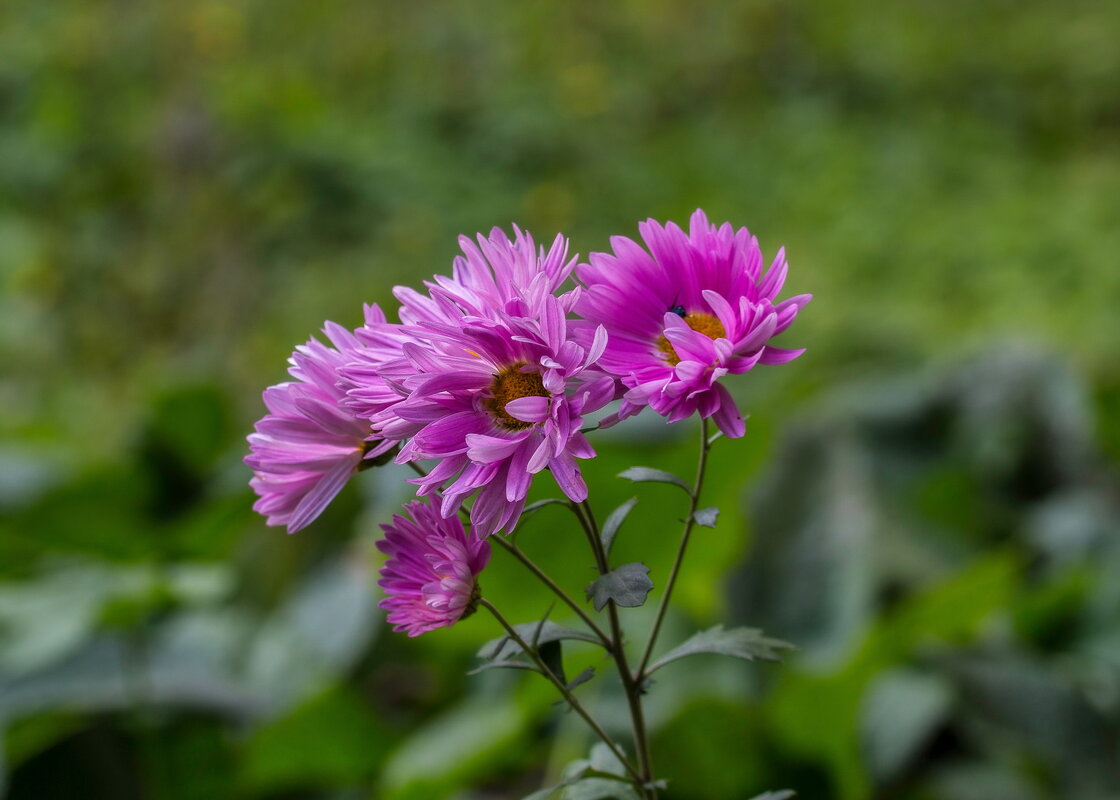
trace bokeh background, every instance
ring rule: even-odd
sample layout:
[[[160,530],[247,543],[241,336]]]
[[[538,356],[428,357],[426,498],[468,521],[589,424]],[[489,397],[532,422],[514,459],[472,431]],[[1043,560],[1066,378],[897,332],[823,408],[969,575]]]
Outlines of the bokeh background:
[[[1102,800],[1120,797],[1120,360],[1120,5],[1092,0],[874,3],[869,0],[365,3],[354,0],[149,3],[59,0],[0,3],[0,781],[10,799],[521,798],[590,744],[542,683],[493,671],[466,678],[494,625],[480,615],[416,641],[388,633],[376,604],[376,529],[406,495],[401,471],[370,470],[310,528],[291,538],[253,515],[242,457],[264,386],[284,379],[285,357],[327,319],[358,325],[361,300],[391,305],[390,287],[448,271],[458,236],[516,222],[546,241],[562,230],[581,254],[650,217],[683,222],[694,208],[751,228],[769,256],[784,244],[792,265],[787,292],[816,294],[782,343],[810,348],[796,363],[753,371],[732,386],[751,415],[745,440],[718,443],[706,501],[722,507],[719,527],[696,536],[670,635],[722,621],[755,625],[801,646],[782,666],[699,658],[664,669],[649,698],[655,762],[673,797],[720,800],[790,787],[809,800]],[[597,439],[602,456],[586,468],[600,512],[636,495],[640,503],[618,539],[619,558],[647,560],[656,584],[666,573],[681,499],[613,477],[633,463],[691,473],[696,427],[644,419]],[[540,511],[521,543],[577,590],[592,575],[577,532],[559,512]],[[483,586],[521,622],[540,617],[550,602],[498,552]],[[623,724],[616,688],[601,676],[579,690],[613,724]],[[571,647],[572,668],[598,663],[594,654]]]

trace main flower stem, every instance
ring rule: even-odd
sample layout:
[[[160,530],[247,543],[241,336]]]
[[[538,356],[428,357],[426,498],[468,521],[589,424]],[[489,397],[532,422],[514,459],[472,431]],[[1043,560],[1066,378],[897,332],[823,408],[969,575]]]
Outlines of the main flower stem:
[[[684,528],[673,565],[645,648],[634,677],[640,685],[646,678],[645,672],[650,660],[685,555],[692,531],[695,526],[695,513],[697,509],[705,475],[708,457],[713,440],[709,438],[707,419],[701,419],[700,438],[700,449],[695,480],[691,493],[688,514],[684,522]]]
[[[631,671],[625,651],[622,628],[616,604],[610,599],[607,604],[613,646],[612,651],[628,703],[641,776],[638,788],[642,795],[657,800],[657,790],[653,783],[652,765],[641,697],[641,683]],[[581,523],[593,552],[600,576],[610,572],[609,562],[601,541],[599,529],[590,505],[585,499],[581,504],[571,503],[573,511]]]
[[[529,645],[524,639],[491,602],[485,598],[480,598],[479,603],[489,611],[502,626],[508,635],[535,663],[540,673],[554,685],[568,704],[591,728],[610,750],[615,757],[639,785],[644,782],[643,777],[600,725],[575,696],[563,680],[552,671],[544,661],[535,647]]]

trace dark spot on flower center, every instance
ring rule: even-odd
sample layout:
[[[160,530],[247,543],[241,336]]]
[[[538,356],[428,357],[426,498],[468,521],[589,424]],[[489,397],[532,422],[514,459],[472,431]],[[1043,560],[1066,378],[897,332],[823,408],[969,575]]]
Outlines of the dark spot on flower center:
[[[515,399],[534,396],[547,398],[551,395],[544,387],[540,372],[521,372],[525,364],[514,364],[494,376],[490,388],[490,397],[483,400],[485,406],[495,419],[499,426],[509,430],[523,430],[532,426],[532,423],[516,419],[505,411],[506,404]]]
[[[713,315],[702,312],[692,312],[683,315],[682,317],[686,324],[693,330],[703,334],[714,340],[726,336],[726,330],[718,318]],[[669,365],[675,366],[680,362],[680,358],[666,336],[662,334],[658,338],[655,343],[658,350]]]

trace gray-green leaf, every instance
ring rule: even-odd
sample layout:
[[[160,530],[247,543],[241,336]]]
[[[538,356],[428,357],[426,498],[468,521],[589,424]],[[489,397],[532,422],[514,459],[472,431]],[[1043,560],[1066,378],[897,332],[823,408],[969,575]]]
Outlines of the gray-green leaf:
[[[567,684],[567,688],[570,690],[591,680],[594,676],[596,671],[594,667],[588,667],[580,673]]]
[[[654,662],[646,671],[647,676],[668,663],[694,654],[709,653],[726,655],[747,660],[781,661],[778,650],[794,648],[792,644],[765,636],[760,629],[744,628],[724,629],[721,624],[709,629],[698,633]]]
[[[605,554],[609,555],[613,541],[621,525],[637,502],[637,497],[630,499],[619,506],[608,516],[603,525],[601,532],[601,539]]]
[[[713,528],[715,527],[720,511],[717,507],[712,506],[694,511],[693,518],[696,524],[704,527]]]
[[[777,791],[767,792],[761,795],[756,796],[753,800],[788,800],[791,798],[795,797],[795,792],[791,790],[783,790]]]
[[[587,598],[593,600],[596,611],[600,610],[612,599],[619,607],[638,607],[643,605],[653,584],[648,575],[650,568],[636,561],[621,566],[597,579],[586,588]]]
[[[549,621],[517,624],[513,626],[520,637],[532,644],[535,636],[537,646],[551,642],[566,640],[576,640],[599,643],[598,639],[590,633],[566,627]],[[477,653],[478,657],[490,660],[503,660],[522,652],[522,648],[509,637],[505,636],[490,641],[483,645]]]
[[[671,484],[679,487],[691,496],[692,490],[684,480],[674,474],[661,470],[644,467],[633,467],[621,472],[618,476],[635,482],[658,482]]]

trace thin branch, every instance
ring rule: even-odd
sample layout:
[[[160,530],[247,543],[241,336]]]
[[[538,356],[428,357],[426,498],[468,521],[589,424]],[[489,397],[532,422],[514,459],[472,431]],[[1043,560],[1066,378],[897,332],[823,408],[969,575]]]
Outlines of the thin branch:
[[[695,480],[691,494],[689,511],[684,524],[684,529],[665,589],[658,608],[652,629],[634,678],[639,684],[645,681],[647,668],[680,570],[695,522],[695,513],[697,509],[706,471],[708,457],[711,446],[717,437],[708,438],[708,423],[706,419],[701,419],[700,440],[700,450]]]
[[[525,652],[530,656],[543,676],[547,678],[558,690],[572,709],[578,713],[610,750],[640,787],[644,782],[643,778],[613,741],[575,696],[565,683],[555,675],[541,657],[537,648],[530,646],[511,624],[505,618],[492,603],[484,598],[478,602],[489,611],[506,631],[507,635]]]
[[[641,697],[640,681],[636,681],[630,669],[624,646],[623,632],[616,604],[613,600],[608,600],[607,605],[613,647],[612,652],[626,696],[631,718],[635,743],[642,779],[640,788],[643,794],[657,800],[657,789],[653,784],[652,765]],[[592,508],[586,499],[580,504],[572,503],[571,507],[584,529],[595,557],[600,575],[610,572],[609,561],[601,540],[600,532]]]

